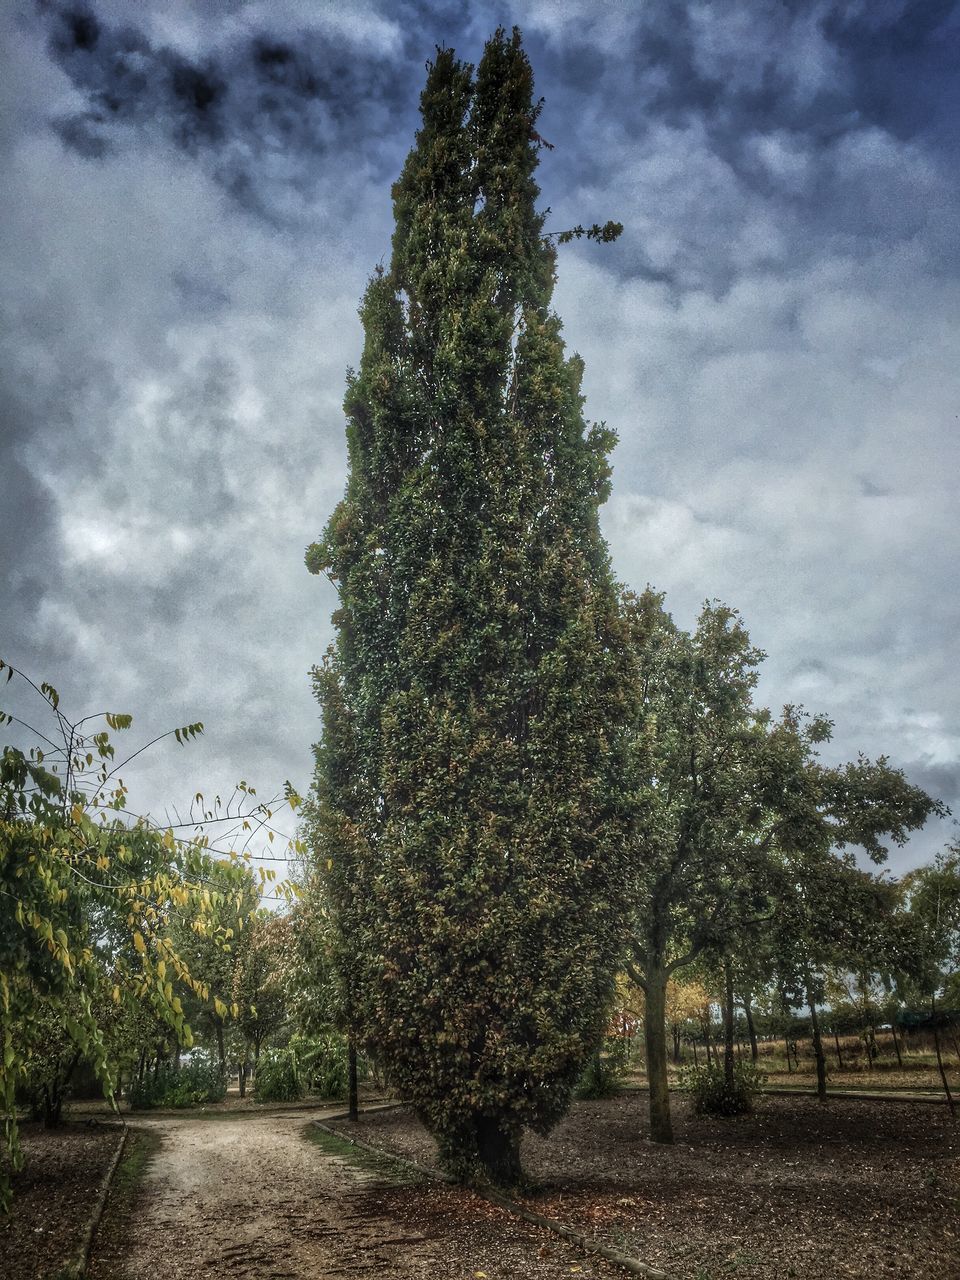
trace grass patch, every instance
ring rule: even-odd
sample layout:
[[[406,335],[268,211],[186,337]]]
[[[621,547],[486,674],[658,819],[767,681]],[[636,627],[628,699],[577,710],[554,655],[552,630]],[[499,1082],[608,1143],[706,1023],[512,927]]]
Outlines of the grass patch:
[[[322,1130],[311,1122],[304,1127],[303,1137],[316,1146],[326,1155],[339,1159],[367,1173],[373,1173],[396,1184],[408,1186],[423,1186],[428,1180],[426,1175],[419,1173],[387,1155],[377,1155],[356,1146],[348,1140]]]
[[[110,1200],[116,1204],[124,1200],[130,1201],[135,1194],[150,1161],[160,1148],[162,1141],[160,1135],[145,1129],[129,1130],[126,1146],[115,1173],[110,1192]]]
[[[126,1145],[112,1180],[103,1216],[94,1239],[91,1260],[86,1276],[95,1276],[97,1280],[114,1280],[123,1274],[126,1255],[126,1238],[130,1223],[135,1217],[138,1199],[147,1167],[162,1145],[161,1135],[145,1129],[128,1130]]]

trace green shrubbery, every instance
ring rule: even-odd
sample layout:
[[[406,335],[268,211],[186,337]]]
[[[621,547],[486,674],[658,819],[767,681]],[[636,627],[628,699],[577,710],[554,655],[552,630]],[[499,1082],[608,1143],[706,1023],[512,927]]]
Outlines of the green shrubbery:
[[[261,1055],[254,1078],[254,1093],[257,1101],[292,1101],[309,1092],[330,1098],[345,1098],[348,1087],[348,1057],[346,1039],[336,1031],[327,1031],[311,1037],[295,1035],[286,1048],[268,1050]]]
[[[348,1052],[345,1037],[339,1033],[331,1030],[311,1037],[294,1037],[290,1045],[296,1049],[304,1079],[311,1091],[330,1098],[345,1098],[348,1088]]]
[[[302,1096],[304,1089],[296,1052],[292,1046],[284,1048],[275,1048],[264,1051],[257,1062],[254,1078],[254,1096],[257,1102],[279,1101],[283,1102],[294,1101]]]
[[[630,1044],[621,1037],[607,1037],[602,1048],[590,1056],[576,1085],[575,1094],[580,1099],[599,1099],[612,1096],[618,1092],[622,1078],[630,1062]]]
[[[163,1064],[155,1074],[147,1074],[142,1082],[135,1082],[129,1087],[127,1095],[130,1107],[135,1110],[159,1107],[184,1108],[205,1103],[220,1102],[225,1098],[227,1089],[227,1076],[217,1062],[210,1058],[196,1056],[190,1063],[177,1067]]]
[[[696,1113],[731,1116],[749,1113],[753,1108],[753,1104],[767,1078],[765,1074],[752,1064],[737,1063],[734,1067],[734,1076],[732,1084],[727,1083],[723,1066],[716,1064],[700,1067],[688,1067],[680,1071],[679,1086],[693,1098]]]

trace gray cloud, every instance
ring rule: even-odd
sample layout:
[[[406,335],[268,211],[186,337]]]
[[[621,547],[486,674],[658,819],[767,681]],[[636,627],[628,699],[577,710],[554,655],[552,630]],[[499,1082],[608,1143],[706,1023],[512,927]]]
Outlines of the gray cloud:
[[[104,705],[133,712],[144,735],[200,718],[208,725],[202,744],[161,752],[128,780],[147,808],[248,780],[306,785],[317,718],[306,673],[329,641],[333,590],[305,573],[301,558],[343,490],[345,454],[340,404],[345,366],[357,363],[361,339],[355,308],[370,270],[390,249],[389,189],[412,137],[424,59],[442,39],[473,57],[502,13],[497,5],[256,3],[146,6],[135,18],[125,0],[104,0],[93,9],[50,5],[4,15],[3,133],[3,216],[0,476],[5,580],[0,654],[57,683],[78,713]],[[883,4],[598,6],[586,0],[525,0],[517,12],[547,105],[540,126],[557,150],[544,154],[540,177],[552,227],[616,217],[627,225],[621,243],[564,249],[556,301],[571,345],[586,357],[587,411],[618,429],[613,496],[602,517],[619,575],[637,588],[653,581],[684,626],[708,596],[737,605],[767,657],[759,693],[770,706],[796,701],[835,717],[834,759],[886,753],[960,812],[960,699],[954,673],[958,610],[954,477],[960,471],[957,225],[955,30],[957,6]],[[929,855],[953,828],[933,827],[891,862],[896,869]]]
[[[191,57],[173,45],[156,41],[139,26],[103,21],[92,7],[81,3],[51,8],[49,50],[87,105],[60,115],[53,124],[64,143],[86,158],[98,159],[119,148],[138,146],[146,135],[203,160],[215,181],[240,206],[264,217],[283,222],[300,213],[315,195],[325,163],[350,151],[355,161],[385,175],[395,158],[389,145],[401,114],[411,106],[408,85],[397,62],[382,50],[359,48],[341,31],[318,32],[307,27],[292,33],[242,32],[204,56]]]

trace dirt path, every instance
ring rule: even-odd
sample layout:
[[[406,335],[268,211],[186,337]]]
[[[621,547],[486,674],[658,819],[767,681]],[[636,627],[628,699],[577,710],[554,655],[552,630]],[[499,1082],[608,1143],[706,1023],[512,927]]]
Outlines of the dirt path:
[[[364,1168],[330,1151],[329,1144],[310,1140],[310,1118],[300,1111],[206,1117],[139,1118],[132,1127],[150,1129],[163,1140],[146,1171],[135,1204],[118,1239],[94,1252],[93,1276],[119,1280],[184,1280],[188,1277],[255,1277],[259,1280],[353,1280],[368,1274],[397,1280],[460,1280],[464,1277],[558,1277],[577,1270],[584,1277],[598,1274],[595,1265],[558,1242],[464,1191],[438,1184],[404,1185],[389,1172]]]
[[[434,1251],[422,1235],[405,1233],[396,1222],[377,1214],[370,1193],[384,1180],[329,1153],[303,1136],[309,1122],[302,1112],[274,1113],[220,1119],[168,1118],[135,1122],[162,1134],[162,1144],[145,1175],[138,1211],[128,1229],[122,1275],[133,1280],[177,1280],[181,1277],[257,1277],[261,1280],[291,1280],[296,1277],[353,1277],[368,1272],[399,1277],[420,1277],[437,1272]]]

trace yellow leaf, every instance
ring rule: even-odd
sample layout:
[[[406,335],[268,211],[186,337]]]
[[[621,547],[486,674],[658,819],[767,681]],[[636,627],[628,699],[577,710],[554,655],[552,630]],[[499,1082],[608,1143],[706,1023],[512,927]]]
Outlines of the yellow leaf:
[[[146,949],[145,943],[141,933],[137,931],[133,936],[133,942],[137,952],[143,954]]]

